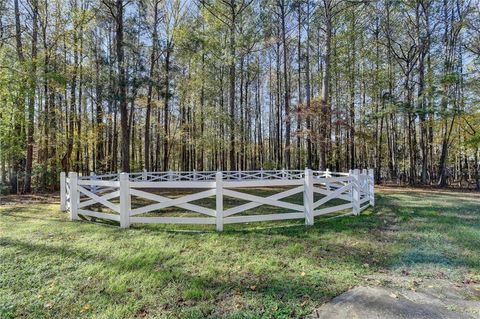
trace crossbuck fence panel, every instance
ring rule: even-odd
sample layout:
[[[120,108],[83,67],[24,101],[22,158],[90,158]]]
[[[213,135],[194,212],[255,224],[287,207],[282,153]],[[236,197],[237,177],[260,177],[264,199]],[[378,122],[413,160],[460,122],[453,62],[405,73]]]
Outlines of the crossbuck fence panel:
[[[67,177],[63,171],[60,176],[61,211],[69,211],[71,220],[79,220],[79,215],[115,221],[123,228],[127,228],[133,223],[204,224],[216,225],[217,231],[222,231],[225,224],[296,219],[304,219],[307,225],[314,225],[314,217],[329,214],[343,212],[340,216],[347,215],[359,215],[362,211],[375,203],[373,170],[352,170],[348,173],[339,173],[327,171],[314,171],[306,169],[297,170],[226,171],[148,172],[79,176],[74,172],[70,172]],[[172,207],[176,207],[199,214],[203,217],[169,217],[151,216],[151,213],[161,211]],[[289,212],[251,215],[241,215],[247,211],[263,205],[276,207]],[[195,191],[191,194],[173,198],[157,194],[155,190],[168,190],[179,189]],[[251,188],[271,189],[277,192],[266,197],[246,193],[242,190]],[[225,196],[247,202],[224,210]],[[207,198],[215,198],[215,209],[192,203]],[[287,197],[303,193],[303,205],[286,202]],[[132,208],[132,197],[140,199],[141,206]]]

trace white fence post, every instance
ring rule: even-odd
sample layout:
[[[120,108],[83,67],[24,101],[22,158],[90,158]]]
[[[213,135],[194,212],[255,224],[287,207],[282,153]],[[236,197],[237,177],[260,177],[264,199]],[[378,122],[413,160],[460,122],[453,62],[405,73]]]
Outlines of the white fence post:
[[[120,190],[120,228],[129,228],[130,224],[130,219],[131,201],[130,190],[129,173],[121,173],[119,178]]]
[[[362,181],[363,188],[361,194],[364,193],[368,198],[369,190],[369,185],[368,187],[369,181],[368,170],[366,169],[362,169],[362,174],[361,172],[362,178],[361,177]]]
[[[371,206],[375,206],[375,202],[374,187],[374,171],[373,169],[369,169],[368,172],[369,184],[368,182],[369,188],[368,192],[369,196],[369,203]]]
[[[285,179],[285,170],[286,169],[282,168],[281,173],[282,179]]]
[[[223,231],[223,179],[222,172],[217,172],[216,175],[216,185],[215,183],[216,191],[216,230],[219,231]]]
[[[75,172],[69,172],[70,188],[70,220],[78,220],[78,207],[79,199],[80,195],[77,189],[78,181],[78,174]]]
[[[65,172],[61,172],[60,175],[60,210],[62,211],[66,211],[66,179]]]
[[[262,181],[264,179],[264,175],[263,168],[261,168],[260,171],[260,177]]]
[[[143,169],[142,174],[142,180],[147,181],[147,170],[145,169]]]
[[[97,193],[98,189],[99,188],[95,185],[93,186],[91,186],[90,191],[95,194]],[[95,173],[91,171],[90,176],[92,180],[97,180],[97,177]]]
[[[353,170],[352,178],[353,176],[352,183],[352,203],[353,207],[352,211],[354,215],[359,215],[360,211],[360,193],[359,172],[358,168],[357,169]]]
[[[325,174],[326,181],[325,186],[326,186],[326,190],[329,191],[331,190],[330,181],[327,179],[331,177],[330,171],[327,167]]]
[[[313,186],[313,177],[312,170],[308,168],[306,170],[305,168],[304,189],[304,204],[305,224],[308,225],[314,225],[313,208],[314,195]]]
[[[353,201],[353,182],[350,182],[350,186],[351,186],[349,190],[349,195],[351,200]],[[352,177],[353,175],[353,170],[351,169],[349,169],[348,174],[348,176]]]

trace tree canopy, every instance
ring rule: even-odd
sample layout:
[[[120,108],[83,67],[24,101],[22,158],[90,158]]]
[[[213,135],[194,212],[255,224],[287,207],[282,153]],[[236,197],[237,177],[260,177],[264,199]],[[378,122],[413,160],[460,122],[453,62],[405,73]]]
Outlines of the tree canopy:
[[[306,167],[343,171],[353,168],[375,167],[376,180],[425,185],[437,184],[480,188],[479,165],[480,145],[480,10],[478,0],[409,0],[405,1],[291,0],[0,0],[0,182],[13,192],[29,192],[33,189],[55,189],[60,171],[77,171],[81,173],[150,170],[238,170],[280,168],[302,169]]]

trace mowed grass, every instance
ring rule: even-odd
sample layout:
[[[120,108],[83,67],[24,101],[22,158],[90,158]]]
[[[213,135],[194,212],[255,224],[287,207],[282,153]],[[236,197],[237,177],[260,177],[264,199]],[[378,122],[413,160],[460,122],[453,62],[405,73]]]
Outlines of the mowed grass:
[[[272,318],[298,318],[309,314],[322,303],[377,274],[408,272],[420,278],[434,278],[438,276],[459,283],[466,278],[480,281],[480,195],[426,191],[383,190],[376,193],[377,205],[364,211],[360,217],[317,218],[313,227],[305,227],[302,221],[289,221],[226,225],[224,233],[216,233],[213,226],[160,225],[134,225],[131,229],[123,230],[108,224],[68,221],[67,214],[60,212],[57,203],[44,204],[24,202],[0,205],[0,318]],[[268,212],[259,206],[254,213]],[[301,201],[301,194],[291,201]]]

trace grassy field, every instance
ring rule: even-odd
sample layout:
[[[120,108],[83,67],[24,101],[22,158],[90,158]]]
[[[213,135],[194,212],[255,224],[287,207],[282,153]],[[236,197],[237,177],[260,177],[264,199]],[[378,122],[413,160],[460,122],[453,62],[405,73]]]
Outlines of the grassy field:
[[[68,221],[67,215],[59,211],[56,202],[45,203],[7,198],[0,207],[0,318],[203,318],[297,318],[308,314],[320,304],[356,285],[374,282],[381,285],[386,277],[407,276],[418,281],[439,278],[455,285],[466,285],[480,280],[480,195],[429,191],[384,189],[377,192],[377,206],[364,212],[361,216],[331,219],[317,218],[313,227],[303,226],[304,221],[226,225],[224,233],[216,233],[212,227],[150,225],[146,227],[135,226],[126,231],[110,225]]]

